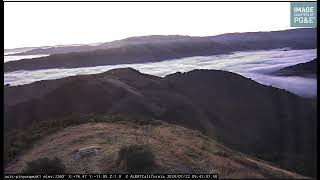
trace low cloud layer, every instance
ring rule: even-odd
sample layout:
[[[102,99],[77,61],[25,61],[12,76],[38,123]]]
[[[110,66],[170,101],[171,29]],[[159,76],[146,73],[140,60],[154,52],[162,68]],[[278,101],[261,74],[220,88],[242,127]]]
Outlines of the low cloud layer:
[[[163,77],[176,72],[187,72],[196,69],[216,69],[234,72],[250,78],[260,83],[284,89],[305,97],[311,97],[316,96],[317,90],[317,80],[315,79],[299,77],[278,77],[270,75],[270,73],[285,67],[309,61],[315,59],[317,55],[316,49],[306,50],[292,50],[286,51],[281,49],[279,50],[257,51],[234,52],[236,53],[211,56],[205,56],[191,57],[153,63],[137,64],[126,64],[82,68],[64,69],[53,69],[30,71],[17,71],[4,74],[4,83],[12,85],[26,84],[42,80],[53,79],[57,79],[65,77],[72,76],[79,74],[94,74],[104,72],[108,70],[116,68],[131,67],[136,69],[143,73],[150,74]]]

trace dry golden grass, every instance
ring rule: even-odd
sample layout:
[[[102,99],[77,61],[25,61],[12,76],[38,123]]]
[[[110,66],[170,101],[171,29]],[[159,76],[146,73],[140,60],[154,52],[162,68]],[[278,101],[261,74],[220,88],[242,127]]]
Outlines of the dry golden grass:
[[[148,144],[155,155],[156,165],[149,173],[218,173],[220,178],[305,178],[297,174],[274,167],[259,160],[258,161],[246,155],[233,151],[214,141],[196,131],[178,126],[166,124],[155,126],[134,126],[124,123],[90,123],[66,128],[54,134],[50,135],[35,143],[34,147],[26,151],[19,156],[5,168],[5,173],[19,173],[25,168],[26,162],[44,157],[52,158],[56,156],[62,159],[67,169],[67,173],[119,173],[126,172],[115,165],[119,149],[124,145],[135,144]],[[102,147],[97,154],[75,160],[73,157],[78,149],[94,145]]]

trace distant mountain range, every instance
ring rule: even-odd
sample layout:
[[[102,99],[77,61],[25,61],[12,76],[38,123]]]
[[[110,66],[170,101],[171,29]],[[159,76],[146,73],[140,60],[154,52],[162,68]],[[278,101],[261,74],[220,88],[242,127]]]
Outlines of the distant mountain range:
[[[276,75],[283,76],[303,76],[312,77],[317,76],[317,58],[313,60],[305,63],[302,63],[295,65],[283,68],[273,73]]]
[[[142,63],[153,62],[184,57],[204,55],[209,55],[226,53],[231,52],[227,46],[207,40],[196,41],[189,43],[178,42],[153,44],[144,44],[125,46],[117,48],[113,48],[104,50],[99,50],[84,52],[78,52],[63,54],[55,54],[45,57],[21,60],[8,62],[4,64],[4,71],[7,72],[19,70],[31,70],[55,68],[70,68],[87,67],[107,65],[123,64],[130,63],[130,64],[137,63]]]
[[[88,45],[76,45],[54,46],[47,46],[38,48],[34,48],[30,50],[21,53],[11,54],[14,55],[26,55],[47,54],[58,54],[65,53],[78,52],[91,51],[104,49],[117,48],[130,45],[134,45],[150,43],[176,42],[190,40],[198,39],[199,40],[205,39],[206,38],[196,37],[185,36],[173,35],[167,35],[169,36],[161,35],[149,35],[151,36],[146,36],[132,37],[121,40],[117,40],[110,42],[102,43],[98,43],[95,45],[92,44]]]
[[[140,114],[201,131],[206,135],[236,150],[273,162],[283,168],[298,172],[305,175],[315,177],[316,167],[314,163],[316,158],[317,111],[317,104],[315,100],[302,98],[284,90],[262,85],[254,81],[234,73],[215,70],[195,70],[185,73],[177,73],[169,75],[163,78],[141,73],[131,68],[111,70],[101,74],[75,76],[57,80],[41,81],[31,84],[12,87],[4,87],[4,127],[6,132],[28,127],[32,124],[79,114],[113,115],[120,114]]]
[[[314,41],[314,34],[316,31],[316,29],[310,29],[306,28],[304,29],[296,29],[280,31],[262,32],[235,33],[229,33],[220,35],[204,37],[198,37],[175,35],[156,35],[144,36],[132,37],[120,40],[112,41],[113,42],[100,43],[96,45],[75,45],[46,46],[38,48],[34,48],[25,52],[14,54],[17,55],[25,55],[48,54],[55,54],[75,52],[91,51],[95,50],[104,49],[117,48],[130,45],[146,44],[150,43],[154,44],[155,43],[186,42],[199,41],[209,40],[217,42],[226,44],[235,43],[239,45],[244,45],[243,49],[244,48],[258,48],[256,47],[252,47],[251,43],[267,42],[278,41],[284,44],[273,44],[272,46],[279,47],[283,47],[283,45],[288,44],[288,47],[296,48],[300,49],[303,44],[302,42],[293,42],[296,40],[300,40],[302,37],[306,41],[304,45],[307,46],[315,46],[308,41]],[[258,45],[261,47],[265,47],[267,45]],[[288,40],[292,42],[289,44]]]
[[[263,32],[237,33],[232,33],[214,36],[202,37],[178,36],[179,35],[163,36],[158,35],[150,36],[134,37],[121,40],[104,43],[97,45],[84,45],[56,47],[34,49],[25,52],[14,54],[17,55],[52,54],[51,56],[8,62],[4,64],[4,71],[7,72],[21,70],[32,70],[52,68],[69,68],[86,67],[107,65],[120,64],[153,62],[167,60],[175,58],[179,58],[195,56],[204,56],[228,53],[236,51],[253,50],[264,50],[280,48],[303,49],[312,49],[317,47],[316,43],[317,35],[315,28],[305,28],[301,29],[294,29],[281,31]]]

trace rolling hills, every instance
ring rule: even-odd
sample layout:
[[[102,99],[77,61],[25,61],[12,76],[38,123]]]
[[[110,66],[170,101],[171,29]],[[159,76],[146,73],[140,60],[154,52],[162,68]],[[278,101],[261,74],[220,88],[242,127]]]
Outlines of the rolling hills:
[[[283,68],[273,73],[273,74],[281,76],[309,76],[313,77],[317,75],[317,58],[313,60],[305,63],[302,63],[295,65]]]
[[[41,140],[36,142],[33,147],[21,154],[17,160],[9,164],[5,169],[5,173],[18,173],[25,168],[25,162],[31,161],[41,157],[47,157],[49,158],[58,157],[63,160],[66,167],[66,173],[91,174],[102,173],[106,174],[113,173],[128,173],[117,164],[117,157],[120,147],[132,144],[145,144],[151,147],[151,151],[155,154],[155,164],[147,170],[147,173],[171,173],[169,174],[182,173],[187,174],[216,173],[222,178],[295,178],[304,179],[305,177],[295,173],[278,168],[269,163],[232,150],[209,138],[196,131],[177,126],[159,121],[156,125],[138,125],[129,121],[118,121],[120,122],[89,123],[68,127],[46,136]],[[99,150],[97,153],[78,158],[74,158],[78,148],[99,146]]]
[[[316,152],[316,101],[302,98],[284,90],[262,85],[252,80],[234,73],[215,70],[195,70],[185,73],[177,73],[169,75],[163,78],[141,73],[131,68],[111,70],[100,74],[75,76],[57,80],[42,81],[25,85],[4,88],[4,126],[7,132],[27,127],[31,125],[78,114],[93,114],[99,116],[121,114],[140,114],[174,124],[197,130],[216,141],[238,151],[272,162],[282,168],[294,171],[311,177],[315,176],[316,170],[315,162]]]
[[[17,53],[13,55],[25,55],[48,54],[56,54],[76,52],[81,52],[123,47],[131,45],[148,44],[160,44],[178,42],[183,42],[192,43],[192,42],[209,40],[220,43],[232,45],[240,45],[243,47],[237,46],[237,50],[244,50],[266,48],[276,48],[291,47],[294,49],[305,49],[314,48],[316,44],[314,40],[316,39],[316,29],[312,28],[304,28],[302,29],[295,29],[279,31],[261,32],[232,33],[223,34],[214,36],[201,37],[197,37],[177,35],[156,35],[144,36],[130,37],[125,39],[112,41],[112,42],[101,43],[96,45],[76,45],[78,46],[71,45],[48,47],[32,48],[32,49],[21,53]],[[270,43],[272,42],[278,42],[276,43]]]

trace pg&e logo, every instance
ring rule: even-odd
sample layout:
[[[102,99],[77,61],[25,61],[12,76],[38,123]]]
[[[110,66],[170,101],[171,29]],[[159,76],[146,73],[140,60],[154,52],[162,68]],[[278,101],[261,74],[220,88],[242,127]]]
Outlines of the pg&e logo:
[[[315,2],[291,2],[290,13],[291,23],[291,27],[316,27],[317,21],[317,3]]]

